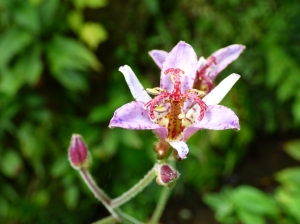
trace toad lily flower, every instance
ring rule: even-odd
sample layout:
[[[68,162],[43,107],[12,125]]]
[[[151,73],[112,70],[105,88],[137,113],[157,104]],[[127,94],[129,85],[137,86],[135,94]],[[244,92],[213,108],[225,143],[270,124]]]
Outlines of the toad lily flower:
[[[232,62],[238,58],[245,48],[245,45],[234,44],[223,48],[219,49],[206,59],[201,56],[196,66],[197,74],[194,83],[193,88],[198,89],[204,91],[207,95],[214,87],[214,81],[218,74],[224,69]],[[163,63],[166,59],[168,52],[161,50],[153,50],[148,53],[161,70],[163,65]]]
[[[186,158],[188,151],[188,147],[186,141],[196,132],[201,129],[211,129],[215,130],[234,129],[239,130],[239,122],[237,117],[233,111],[223,106],[217,105],[223,98],[239,78],[240,76],[236,74],[230,75],[208,94],[198,89],[193,89],[197,71],[197,57],[192,47],[181,40],[166,56],[161,66],[161,70],[160,87],[145,90],[129,66],[125,65],[119,69],[123,74],[133,96],[135,101],[124,105],[115,111],[114,115],[110,122],[109,127],[117,127],[142,130],[144,129],[153,130],[159,138],[162,146],[170,145],[177,150],[178,156],[182,159]],[[156,95],[152,100],[148,93]]]

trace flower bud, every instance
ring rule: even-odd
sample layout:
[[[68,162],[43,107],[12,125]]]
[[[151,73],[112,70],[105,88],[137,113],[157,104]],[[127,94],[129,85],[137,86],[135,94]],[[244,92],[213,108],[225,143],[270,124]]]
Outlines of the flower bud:
[[[74,169],[87,168],[88,168],[89,163],[88,154],[87,148],[79,134],[73,134],[71,140],[69,150],[69,159],[70,163]]]
[[[154,144],[154,150],[157,155],[157,159],[161,160],[165,158],[168,154],[169,149],[170,147],[169,143],[168,143],[165,141],[160,141]]]
[[[166,186],[166,185],[168,186],[179,177],[180,173],[179,175],[178,171],[177,171],[167,164],[162,164],[164,165],[158,165],[156,170],[157,174],[156,182],[160,185]]]

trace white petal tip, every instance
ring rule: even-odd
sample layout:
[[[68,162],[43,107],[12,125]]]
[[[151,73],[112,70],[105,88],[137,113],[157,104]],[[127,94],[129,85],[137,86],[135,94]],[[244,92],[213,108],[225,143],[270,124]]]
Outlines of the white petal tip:
[[[182,141],[174,142],[175,141],[170,141],[169,143],[173,148],[177,150],[178,154],[178,156],[182,159],[186,159],[187,157],[187,155],[189,151],[188,147],[186,143]]]
[[[118,70],[119,71],[123,73],[125,69],[126,70],[131,68],[127,65],[123,65],[125,66],[120,66]]]

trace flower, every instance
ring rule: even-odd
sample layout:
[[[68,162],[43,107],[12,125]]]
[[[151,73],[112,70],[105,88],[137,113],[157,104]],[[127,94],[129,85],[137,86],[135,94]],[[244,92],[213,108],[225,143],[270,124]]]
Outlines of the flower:
[[[226,78],[216,87],[207,94],[201,90],[193,88],[197,72],[197,57],[195,52],[190,45],[181,40],[166,56],[161,65],[161,70],[160,87],[145,90],[129,66],[125,65],[119,69],[123,74],[133,96],[136,100],[124,105],[115,111],[114,115],[109,124],[109,128],[118,127],[129,129],[145,130],[146,129],[154,131],[163,145],[164,151],[169,148],[164,146],[166,142],[176,150],[180,159],[185,159],[188,153],[188,148],[186,141],[196,132],[201,129],[210,129],[215,130],[234,129],[239,130],[239,122],[238,118],[233,111],[228,108],[218,104],[239,78],[240,76],[236,74],[232,74]],[[157,95],[152,99],[147,93]],[[165,156],[166,152],[158,152]]]
[[[243,45],[235,44],[219,49],[206,59],[201,56],[196,66],[197,74],[194,83],[193,88],[198,89],[204,91],[207,95],[214,87],[214,81],[218,74],[224,69],[232,62],[237,59],[246,47]],[[166,59],[168,52],[161,50],[153,50],[148,53],[161,70],[162,69],[163,63]]]

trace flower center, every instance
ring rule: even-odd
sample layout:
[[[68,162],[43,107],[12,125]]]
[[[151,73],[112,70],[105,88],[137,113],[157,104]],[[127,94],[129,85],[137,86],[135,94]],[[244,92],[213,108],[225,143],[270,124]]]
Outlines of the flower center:
[[[167,139],[172,140],[179,141],[183,139],[183,131],[186,127],[190,126],[198,120],[199,121],[203,119],[204,113],[207,108],[206,104],[201,99],[205,94],[202,90],[190,89],[183,93],[181,91],[181,77],[185,72],[178,68],[169,68],[163,73],[166,75],[170,74],[170,78],[174,84],[173,92],[169,92],[166,90],[158,87],[151,89],[146,89],[148,93],[155,95],[155,97],[144,105],[144,109],[148,109],[149,113],[149,117],[151,120],[168,129],[168,135]]]

